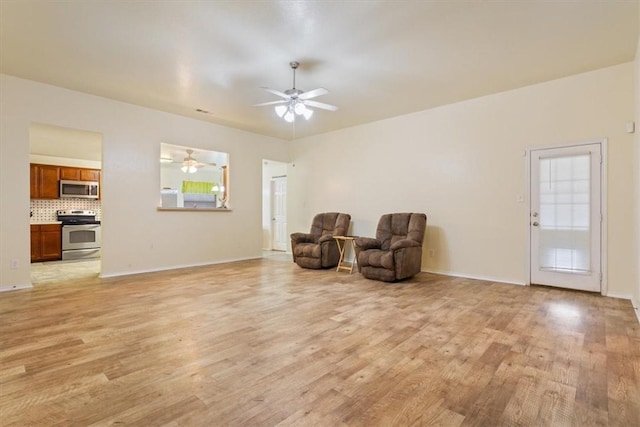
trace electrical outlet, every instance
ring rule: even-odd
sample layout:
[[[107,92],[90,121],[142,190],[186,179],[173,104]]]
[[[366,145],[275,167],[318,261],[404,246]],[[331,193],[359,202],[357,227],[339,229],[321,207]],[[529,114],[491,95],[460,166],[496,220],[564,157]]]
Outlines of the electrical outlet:
[[[12,259],[10,263],[10,268],[13,269],[17,269],[19,265],[19,263],[18,259]]]
[[[432,258],[436,257],[435,256],[435,251],[434,249],[430,249],[429,252],[429,256]]]

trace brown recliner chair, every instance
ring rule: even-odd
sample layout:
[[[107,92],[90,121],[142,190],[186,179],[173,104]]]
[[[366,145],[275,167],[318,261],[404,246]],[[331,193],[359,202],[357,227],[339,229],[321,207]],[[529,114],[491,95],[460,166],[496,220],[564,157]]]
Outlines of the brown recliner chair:
[[[408,278],[421,271],[422,245],[426,227],[426,215],[422,213],[394,213],[382,215],[378,223],[375,239],[362,237],[354,240],[359,271],[367,278],[391,282]]]
[[[318,214],[313,218],[310,233],[295,233],[291,234],[291,241],[293,260],[300,266],[306,268],[316,269],[336,267],[340,257],[337,245],[332,236],[345,235],[346,236],[351,218],[349,214],[331,212]]]

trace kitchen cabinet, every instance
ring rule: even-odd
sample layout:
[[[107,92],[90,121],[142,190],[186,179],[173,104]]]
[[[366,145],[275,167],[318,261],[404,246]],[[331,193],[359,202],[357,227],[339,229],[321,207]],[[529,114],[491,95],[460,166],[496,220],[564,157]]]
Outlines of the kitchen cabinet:
[[[30,167],[30,195],[32,199],[59,199],[59,194],[60,166],[51,165],[31,164]]]
[[[63,180],[80,180],[80,175],[79,170],[78,168],[68,167],[60,167],[60,179]]]
[[[31,224],[31,262],[47,261],[60,260],[62,257],[62,247],[61,243],[62,233],[60,224]]]
[[[101,170],[70,167],[60,167],[60,179],[63,180],[91,181],[100,182],[100,171]]]
[[[100,176],[101,172],[100,170],[88,169],[80,169],[80,179],[83,181],[92,181],[99,182],[100,180]]]
[[[101,171],[96,169],[92,169],[52,165],[30,164],[30,199],[59,199],[59,180],[91,181],[100,182]]]

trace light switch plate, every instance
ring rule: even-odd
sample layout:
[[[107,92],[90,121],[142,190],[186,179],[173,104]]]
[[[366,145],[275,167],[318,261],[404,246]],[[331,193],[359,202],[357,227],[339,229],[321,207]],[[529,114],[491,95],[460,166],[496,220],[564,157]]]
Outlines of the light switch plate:
[[[634,133],[635,131],[635,123],[634,121],[630,121],[626,123],[626,129],[627,133]]]

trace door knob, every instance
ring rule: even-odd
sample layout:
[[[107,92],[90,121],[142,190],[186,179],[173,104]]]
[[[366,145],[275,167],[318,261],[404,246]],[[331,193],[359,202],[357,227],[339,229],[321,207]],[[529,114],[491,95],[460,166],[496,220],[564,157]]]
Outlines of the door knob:
[[[533,212],[532,215],[533,217],[537,217],[538,216],[538,212]]]
[[[537,227],[538,225],[539,227],[539,223],[536,221],[535,220],[532,224],[532,225]]]

